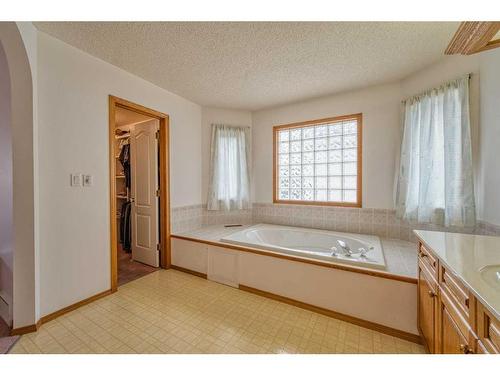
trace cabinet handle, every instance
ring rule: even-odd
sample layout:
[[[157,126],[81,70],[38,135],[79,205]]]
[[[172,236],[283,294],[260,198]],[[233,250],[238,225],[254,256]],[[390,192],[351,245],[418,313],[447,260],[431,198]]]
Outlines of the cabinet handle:
[[[460,351],[464,353],[464,354],[468,354],[472,353],[472,351],[469,347],[468,345],[464,344],[460,344]]]
[[[436,296],[436,293],[432,292],[434,291],[429,290],[428,293],[428,295],[432,298]]]

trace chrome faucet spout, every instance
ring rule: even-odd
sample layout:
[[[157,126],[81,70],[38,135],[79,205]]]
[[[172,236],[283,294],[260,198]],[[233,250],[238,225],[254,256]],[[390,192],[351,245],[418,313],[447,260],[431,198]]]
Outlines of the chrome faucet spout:
[[[337,242],[340,247],[344,252],[345,255],[347,256],[351,256],[353,253],[349,246],[346,242],[341,240],[337,240]]]

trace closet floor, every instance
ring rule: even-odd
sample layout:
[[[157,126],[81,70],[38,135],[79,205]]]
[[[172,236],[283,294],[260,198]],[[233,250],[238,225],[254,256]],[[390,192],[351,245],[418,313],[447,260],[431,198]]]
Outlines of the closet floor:
[[[131,254],[124,251],[121,245],[118,245],[118,286],[120,286],[134,280],[153,272],[158,270],[158,268],[152,267],[139,262],[133,261]]]
[[[10,332],[10,331],[9,327],[5,321],[0,317],[0,337],[2,337],[9,336]]]
[[[20,336],[8,336],[10,335],[10,331],[9,327],[5,321],[0,317],[0,354],[4,354],[8,352],[11,347],[15,344],[19,337]]]

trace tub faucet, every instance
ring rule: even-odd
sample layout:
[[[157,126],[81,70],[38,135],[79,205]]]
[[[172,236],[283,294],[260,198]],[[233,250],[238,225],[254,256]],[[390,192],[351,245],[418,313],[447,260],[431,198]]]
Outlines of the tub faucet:
[[[346,256],[350,256],[354,253],[352,251],[346,242],[341,240],[337,240],[337,242],[340,247],[344,252],[344,253]]]

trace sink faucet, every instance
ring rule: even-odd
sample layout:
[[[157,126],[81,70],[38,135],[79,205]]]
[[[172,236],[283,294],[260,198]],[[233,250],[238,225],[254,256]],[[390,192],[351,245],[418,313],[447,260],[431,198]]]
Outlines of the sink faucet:
[[[341,240],[337,240],[337,242],[340,247],[344,252],[344,253],[346,256],[350,256],[354,253],[352,251],[346,242]]]

